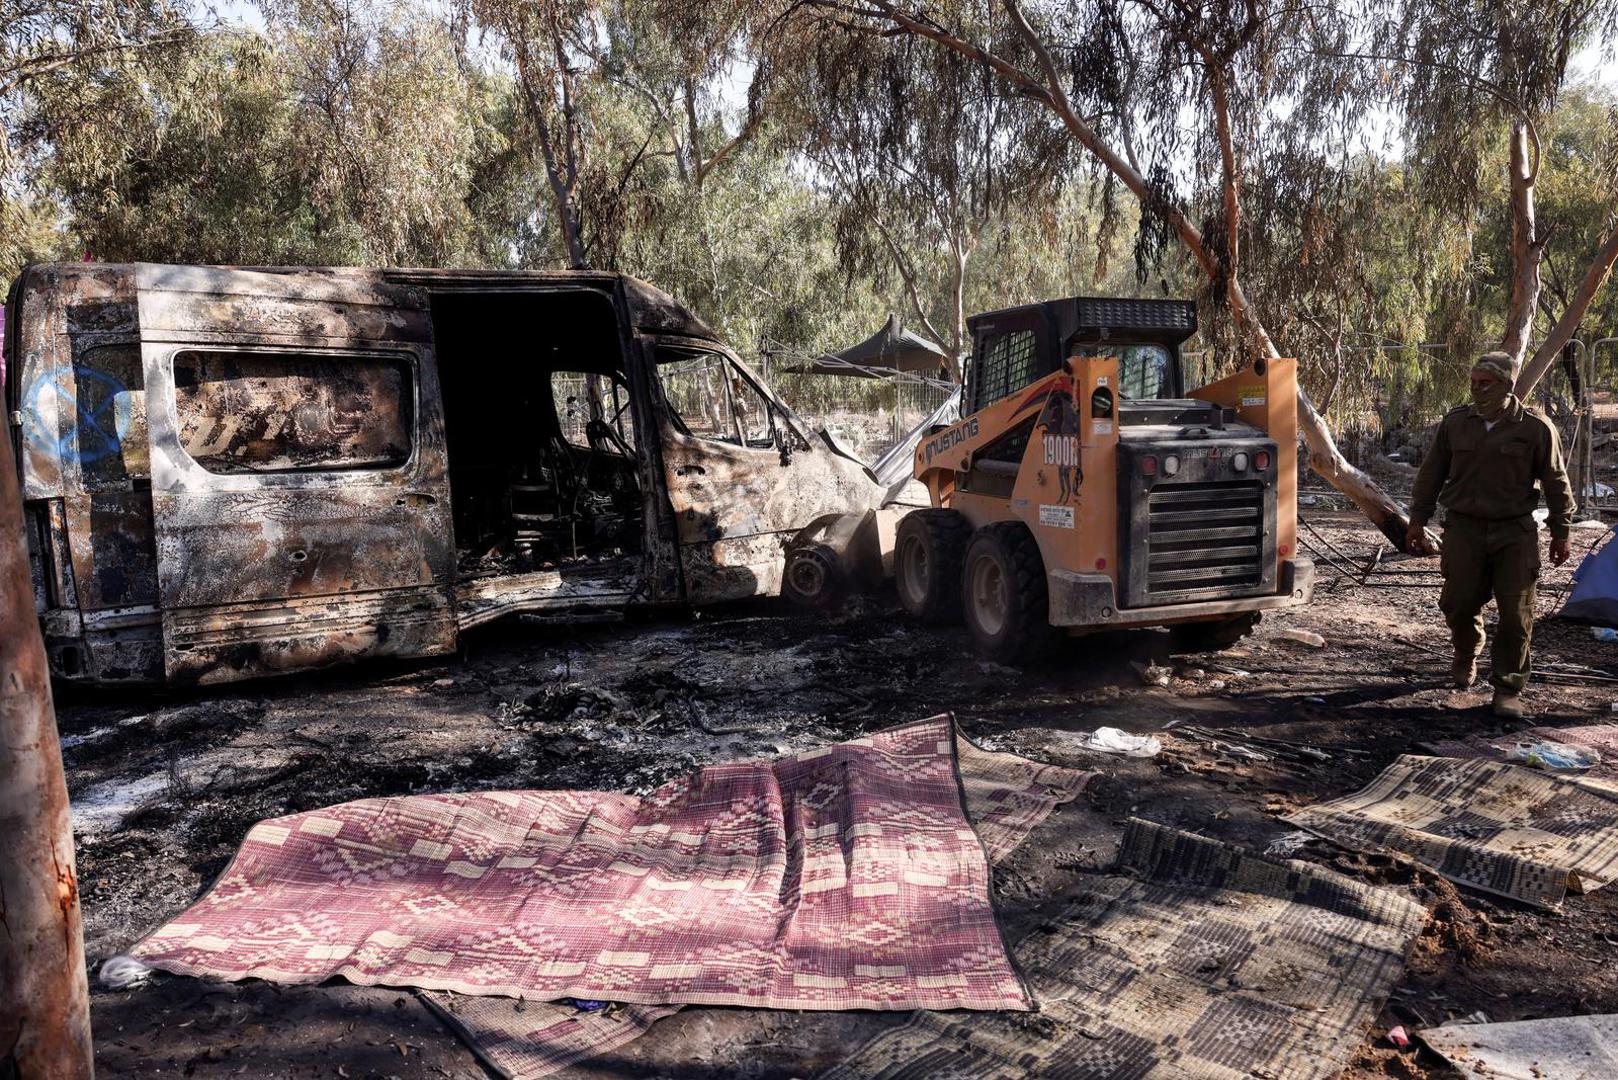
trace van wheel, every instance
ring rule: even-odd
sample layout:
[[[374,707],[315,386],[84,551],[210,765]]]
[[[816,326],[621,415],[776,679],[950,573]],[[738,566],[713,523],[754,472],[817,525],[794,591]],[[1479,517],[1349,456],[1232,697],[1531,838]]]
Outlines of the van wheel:
[[[840,606],[849,590],[848,576],[836,551],[827,544],[816,542],[797,548],[789,554],[783,574],[782,593],[788,600],[801,606],[823,610],[832,610]]]
[[[972,535],[970,523],[958,511],[934,508],[914,511],[900,519],[895,538],[895,579],[900,602],[909,614],[932,622],[960,620],[961,569],[965,552]]]
[[[1181,624],[1171,627],[1173,651],[1193,653],[1217,651],[1232,647],[1253,630],[1261,619],[1261,613],[1250,612],[1219,620]]]
[[[983,527],[975,533],[966,551],[960,590],[966,625],[981,656],[998,661],[1033,660],[1049,652],[1058,635],[1048,622],[1048,590],[1043,560],[1030,530],[1020,522],[1002,522]]]

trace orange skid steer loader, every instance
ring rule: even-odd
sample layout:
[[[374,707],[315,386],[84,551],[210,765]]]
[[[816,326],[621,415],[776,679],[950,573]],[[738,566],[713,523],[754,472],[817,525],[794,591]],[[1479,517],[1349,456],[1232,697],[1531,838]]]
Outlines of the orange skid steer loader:
[[[1304,603],[1312,593],[1313,565],[1296,551],[1296,386],[1293,360],[1259,361],[1230,377],[1187,392],[1179,348],[1196,330],[1196,305],[1186,301],[1072,298],[980,314],[969,321],[975,349],[960,421],[922,437],[914,456],[914,478],[926,487],[931,507],[899,516],[896,527],[865,529],[884,549],[880,554],[907,612],[936,623],[963,620],[981,655],[1005,661],[1038,654],[1063,634],[1171,624],[1187,649],[1223,647],[1250,631],[1262,611]],[[787,576],[804,552],[789,551]]]

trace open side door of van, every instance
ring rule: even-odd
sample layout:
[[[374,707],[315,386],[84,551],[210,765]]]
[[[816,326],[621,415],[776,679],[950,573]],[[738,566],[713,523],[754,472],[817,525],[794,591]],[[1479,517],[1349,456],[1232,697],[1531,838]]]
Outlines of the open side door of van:
[[[431,655],[454,651],[457,629],[451,598],[454,554],[441,406],[427,297],[421,288],[385,283],[363,270],[273,272],[142,264],[135,269],[142,356],[145,371],[159,590],[166,674],[171,681],[208,683],[316,667],[362,657]]]

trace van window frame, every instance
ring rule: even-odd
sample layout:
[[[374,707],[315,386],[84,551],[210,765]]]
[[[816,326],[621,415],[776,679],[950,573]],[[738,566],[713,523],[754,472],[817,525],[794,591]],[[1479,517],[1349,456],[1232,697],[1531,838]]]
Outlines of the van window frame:
[[[359,482],[396,483],[416,477],[423,467],[426,420],[422,390],[422,363],[419,347],[408,345],[393,348],[325,346],[263,342],[239,343],[164,343],[161,359],[164,405],[172,420],[173,447],[189,466],[208,478],[208,486],[218,489],[337,487]],[[268,471],[214,472],[191,456],[181,441],[174,366],[178,355],[197,352],[379,360],[402,363],[410,378],[412,419],[410,454],[397,465],[300,469]],[[151,402],[148,396],[148,439],[151,435]],[[148,378],[147,389],[150,394],[152,380]]]
[[[783,408],[777,398],[768,391],[731,349],[718,342],[673,335],[657,335],[646,338],[651,351],[650,361],[657,395],[664,414],[676,431],[686,438],[745,450],[768,451],[779,445],[782,438],[782,427],[786,422]],[[657,355],[665,348],[675,348],[715,355],[758,396],[764,405],[770,438],[769,444],[759,446],[745,440],[739,442],[692,432],[679,412],[667,398],[661,373],[665,363]],[[736,420],[731,382],[724,380],[724,393],[728,412],[734,424]]]

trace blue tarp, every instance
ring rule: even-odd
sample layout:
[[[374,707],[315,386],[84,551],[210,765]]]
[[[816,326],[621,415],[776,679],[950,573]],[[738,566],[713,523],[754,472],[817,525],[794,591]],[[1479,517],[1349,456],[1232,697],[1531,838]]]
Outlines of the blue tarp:
[[[1604,543],[1584,558],[1574,574],[1571,592],[1560,613],[1563,618],[1605,626],[1618,626],[1618,543],[1610,542],[1613,532],[1609,531],[1604,538]]]

